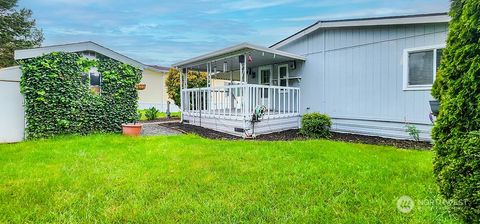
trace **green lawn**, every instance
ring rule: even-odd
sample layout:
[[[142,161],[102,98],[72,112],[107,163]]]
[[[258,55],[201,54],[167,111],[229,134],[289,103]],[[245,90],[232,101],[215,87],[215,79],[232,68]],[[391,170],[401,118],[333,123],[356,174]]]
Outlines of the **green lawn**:
[[[0,222],[79,222],[90,223],[96,220],[102,222],[245,222],[308,222],[323,223],[330,222],[353,223],[456,223],[440,203],[427,203],[440,200],[432,173],[432,152],[400,150],[395,148],[319,140],[282,142],[222,141],[203,139],[196,136],[145,137],[133,138],[116,135],[93,135],[86,137],[69,137],[0,145]],[[397,211],[396,202],[401,195],[409,195],[417,203],[411,213],[404,214]]]

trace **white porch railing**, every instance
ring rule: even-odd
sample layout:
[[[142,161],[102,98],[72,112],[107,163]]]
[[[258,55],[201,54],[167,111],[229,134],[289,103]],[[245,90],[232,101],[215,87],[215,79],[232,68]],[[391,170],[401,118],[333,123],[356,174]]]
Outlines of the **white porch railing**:
[[[300,115],[300,89],[293,87],[272,86],[249,84],[239,85],[185,89],[181,90],[182,103],[181,107],[183,115],[198,117],[230,119],[247,120],[251,120],[253,114],[256,108],[260,106],[265,106],[267,110],[264,115],[263,119],[290,117]]]

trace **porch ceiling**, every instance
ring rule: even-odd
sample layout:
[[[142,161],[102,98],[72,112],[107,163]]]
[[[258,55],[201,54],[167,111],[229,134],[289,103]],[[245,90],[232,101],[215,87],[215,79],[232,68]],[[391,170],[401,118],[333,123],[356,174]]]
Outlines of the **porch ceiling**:
[[[290,61],[298,60],[299,61],[305,61],[305,57],[281,51],[245,43],[244,43],[216,51],[177,63],[172,65],[174,67],[187,68],[195,70],[206,71],[206,65],[208,62],[212,62],[212,66],[218,70],[218,71],[223,70],[223,64],[227,62],[227,70],[238,70],[239,67],[238,56],[244,54],[251,57],[252,61],[247,60],[247,67],[258,67],[256,66],[275,64]]]

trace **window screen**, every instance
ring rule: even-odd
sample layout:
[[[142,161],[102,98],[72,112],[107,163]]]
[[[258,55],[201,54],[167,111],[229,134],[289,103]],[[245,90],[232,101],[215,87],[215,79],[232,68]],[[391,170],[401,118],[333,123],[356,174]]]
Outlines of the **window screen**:
[[[408,63],[409,67],[408,80],[408,85],[429,85],[433,84],[434,72],[433,62],[433,58],[434,50],[426,50],[428,51],[415,52],[411,52],[408,56],[409,58]]]

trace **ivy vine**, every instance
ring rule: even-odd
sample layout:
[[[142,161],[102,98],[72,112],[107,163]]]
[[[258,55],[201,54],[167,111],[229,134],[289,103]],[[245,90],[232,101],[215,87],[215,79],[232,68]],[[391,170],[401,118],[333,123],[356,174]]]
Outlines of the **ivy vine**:
[[[28,139],[43,138],[67,134],[87,134],[99,132],[120,132],[122,123],[133,122],[137,116],[137,103],[138,97],[136,86],[141,80],[141,70],[134,67],[101,55],[94,59],[87,59],[77,53],[55,52],[43,56],[20,61],[22,71],[21,90],[25,97],[26,133]],[[88,71],[92,67],[96,67],[102,76],[101,89],[101,94],[93,93],[82,78],[82,74]]]

